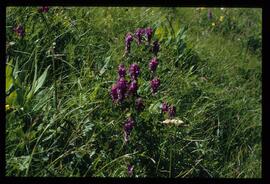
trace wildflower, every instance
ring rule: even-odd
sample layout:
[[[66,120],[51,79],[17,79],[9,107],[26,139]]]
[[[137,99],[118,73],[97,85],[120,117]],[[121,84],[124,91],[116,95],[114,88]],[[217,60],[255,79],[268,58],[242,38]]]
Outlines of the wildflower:
[[[125,142],[127,142],[129,138],[131,132],[134,126],[134,122],[132,118],[130,116],[126,122],[125,121],[124,128],[124,138]]]
[[[134,166],[128,165],[128,174],[130,177],[133,173]]]
[[[49,7],[47,6],[43,6],[39,8],[38,11],[40,13],[47,13],[49,11]]]
[[[6,112],[7,111],[11,109],[10,105],[6,104],[5,107]]]
[[[156,93],[158,88],[160,85],[160,79],[158,78],[154,78],[150,83],[152,91],[152,93]]]
[[[161,106],[162,112],[168,112],[168,108],[169,108],[168,104],[165,102],[163,102]]]
[[[160,123],[167,125],[174,125],[178,126],[182,124],[183,124],[185,123],[181,120],[175,119],[167,119],[162,122]]]
[[[138,28],[135,33],[136,38],[137,36],[137,41],[138,45],[140,45],[142,40],[142,37],[145,31],[144,29],[140,28]]]
[[[214,21],[212,24],[213,28],[215,25]]]
[[[157,56],[158,51],[159,53],[160,46],[158,42],[159,41],[154,41],[153,44],[153,46],[152,50],[155,56],[156,54]]]
[[[171,118],[175,116],[176,112],[176,107],[172,105],[168,108],[169,117],[170,115]]]
[[[127,82],[124,77],[123,77],[119,78],[119,80],[117,82],[117,88],[122,90],[126,90],[127,88]]]
[[[219,22],[220,21],[221,23],[224,19],[224,16],[220,16]]]
[[[211,20],[213,16],[212,13],[211,9],[208,9],[208,20]]]
[[[131,65],[129,69],[129,72],[132,79],[137,79],[138,76],[140,72],[140,69],[138,65],[134,63],[134,64]]]
[[[25,31],[22,25],[18,25],[17,27],[13,29],[14,33],[15,31],[16,33],[19,37],[23,37],[25,35]]]
[[[110,94],[112,98],[112,99],[114,102],[118,99],[117,88],[117,84],[113,84],[111,90]]]
[[[138,85],[136,80],[132,80],[132,82],[130,84],[128,89],[130,93],[135,94],[137,92],[138,86]]]
[[[139,111],[141,111],[144,107],[144,106],[142,98],[137,98],[135,101],[135,109]]]
[[[158,64],[157,58],[156,57],[152,58],[152,59],[149,64],[149,68],[153,73],[156,69]]]
[[[123,77],[125,77],[126,73],[126,72],[125,68],[123,64],[120,64],[118,67],[118,73],[120,78]]]
[[[219,8],[223,11],[226,9],[224,8]]]
[[[133,38],[131,34],[129,32],[126,36],[125,41],[125,54],[130,53],[131,43],[133,40]]]
[[[121,101],[119,102],[123,101],[124,98],[126,93],[127,87],[127,82],[122,76],[117,82],[117,95],[118,101]]]
[[[147,40],[148,44],[150,45],[151,40],[153,31],[150,27],[145,29],[145,33]]]

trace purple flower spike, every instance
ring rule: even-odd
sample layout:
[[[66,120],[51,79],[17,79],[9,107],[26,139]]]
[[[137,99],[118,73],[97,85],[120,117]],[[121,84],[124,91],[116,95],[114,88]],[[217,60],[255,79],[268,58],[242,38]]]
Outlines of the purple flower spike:
[[[128,175],[131,176],[133,174],[134,166],[128,165]]]
[[[149,46],[151,41],[153,31],[152,28],[148,27],[150,28],[147,28],[145,29],[145,33]]]
[[[117,82],[117,89],[118,101],[121,102],[122,102],[125,97],[125,96],[127,89],[128,85],[127,87],[127,82],[122,76]]]
[[[128,89],[130,93],[134,94],[137,93],[138,85],[136,80],[134,80],[130,83],[129,88],[130,89]]]
[[[135,37],[136,35],[138,45],[140,45],[142,40],[142,37],[144,33],[144,29],[140,28],[138,28],[135,33]]]
[[[118,98],[117,89],[117,84],[113,84],[111,90],[110,94],[112,98],[113,102],[116,102]]]
[[[168,110],[169,115],[171,118],[175,116],[176,114],[176,107],[172,105],[171,105]]]
[[[123,77],[125,77],[126,73],[126,72],[125,68],[123,64],[120,64],[118,67],[118,73],[120,78]]]
[[[158,88],[160,85],[160,79],[156,78],[154,79],[150,82],[150,83],[152,91],[152,93],[156,93]]]
[[[127,142],[129,138],[131,132],[134,126],[134,122],[132,118],[130,116],[126,122],[125,121],[124,128],[124,136],[125,142]]]
[[[126,36],[125,41],[125,54],[126,54],[130,53],[131,43],[133,40],[133,38],[131,34],[129,32]]]
[[[49,7],[47,6],[43,6],[39,8],[38,11],[40,13],[47,13],[49,11]]]
[[[158,51],[159,53],[160,46],[158,42],[159,41],[154,41],[152,50],[155,56],[156,54],[157,56]]]
[[[135,101],[135,109],[138,111],[140,111],[144,109],[144,106],[142,98],[137,98]]]
[[[17,27],[13,29],[14,33],[15,31],[16,33],[19,37],[23,37],[25,35],[25,31],[22,25],[18,25]]]
[[[167,112],[169,107],[167,103],[165,102],[163,102],[161,107],[162,111],[163,112]]]
[[[125,91],[126,91],[127,87],[127,80],[126,82],[125,78],[121,77],[117,82],[117,88],[122,90]]]
[[[131,65],[129,69],[129,72],[132,79],[137,79],[138,76],[140,72],[140,69],[138,65],[134,63],[134,64]]]
[[[158,62],[156,57],[155,57],[150,61],[149,65],[149,69],[153,72],[155,71],[158,65]]]

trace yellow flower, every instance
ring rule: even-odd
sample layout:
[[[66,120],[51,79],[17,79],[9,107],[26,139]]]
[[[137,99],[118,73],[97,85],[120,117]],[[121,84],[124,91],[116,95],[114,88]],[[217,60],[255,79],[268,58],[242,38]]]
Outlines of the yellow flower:
[[[212,26],[215,26],[215,23],[213,21]]]
[[[5,107],[6,112],[7,111],[10,110],[10,105],[6,104]]]
[[[220,16],[219,22],[220,21],[221,23],[224,19],[224,16]]]

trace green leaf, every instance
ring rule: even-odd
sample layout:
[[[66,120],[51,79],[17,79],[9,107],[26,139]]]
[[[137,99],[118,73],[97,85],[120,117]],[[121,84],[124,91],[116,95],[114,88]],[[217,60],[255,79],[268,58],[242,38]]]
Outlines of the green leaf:
[[[35,66],[35,74],[33,82],[32,87],[27,96],[27,98],[28,100],[32,98],[32,97],[43,85],[45,81],[47,74],[48,70],[50,67],[50,65],[46,68],[42,75],[36,80],[37,70],[36,64]]]
[[[6,93],[8,93],[8,90],[9,92],[12,87],[13,85],[12,74],[11,76],[12,72],[12,68],[8,63],[6,66]]]
[[[38,79],[36,83],[37,84],[34,91],[34,94],[42,87],[45,81],[47,74],[49,67],[50,69],[50,64],[43,73]]]
[[[152,114],[156,114],[160,113],[161,109],[160,111],[161,102],[157,101],[157,102],[152,103],[149,108],[149,112]]]
[[[105,60],[105,64],[104,65],[100,71],[99,75],[102,76],[105,72],[107,70],[108,64],[110,61],[111,56],[108,56]]]
[[[100,88],[100,84],[98,84],[95,88],[93,92],[91,93],[90,97],[90,101],[94,101],[95,100],[97,95]]]

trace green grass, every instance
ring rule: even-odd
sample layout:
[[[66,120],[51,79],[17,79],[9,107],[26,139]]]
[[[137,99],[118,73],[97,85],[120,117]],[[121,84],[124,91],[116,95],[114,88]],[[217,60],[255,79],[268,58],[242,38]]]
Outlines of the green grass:
[[[6,93],[13,84],[13,90],[6,98],[6,104],[12,109],[6,109],[6,176],[52,176],[83,177],[87,176],[116,177],[128,177],[127,168],[129,164],[134,166],[133,177],[188,177],[261,178],[261,37],[262,13],[261,9],[246,9],[242,8],[221,10],[217,8],[212,8],[213,16],[212,20],[207,20],[207,9],[197,10],[193,8],[119,8],[51,7],[48,13],[37,13],[37,7],[8,7],[6,18],[7,61],[6,74]],[[138,63],[141,69],[138,94],[144,98],[145,108],[141,113],[134,112],[134,106],[126,104],[122,107],[113,104],[109,93],[111,86],[117,79],[117,67],[121,62],[127,67],[134,62]],[[153,96],[150,91],[148,63],[153,56],[147,50],[132,43],[130,57],[124,57],[125,39],[126,32],[133,32],[140,27],[151,27],[155,30],[153,39],[159,40],[161,48],[158,54],[159,64],[156,75],[161,79],[161,85],[157,94]],[[160,123],[168,117],[160,113],[159,104],[165,100],[176,106],[176,118],[183,120],[185,126],[167,126]],[[128,144],[124,144],[123,123],[131,113],[136,123]],[[20,23],[26,28],[26,35],[22,40],[11,29]],[[222,22],[220,16],[225,16]]]

